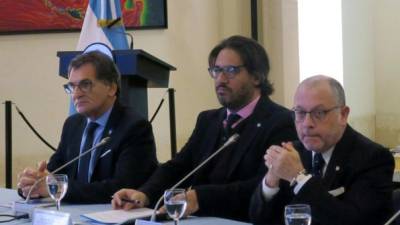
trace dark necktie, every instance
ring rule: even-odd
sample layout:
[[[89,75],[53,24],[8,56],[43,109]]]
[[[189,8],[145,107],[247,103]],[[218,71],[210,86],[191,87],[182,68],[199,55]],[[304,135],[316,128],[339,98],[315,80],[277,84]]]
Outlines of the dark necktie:
[[[91,153],[88,153],[80,159],[79,163],[78,174],[78,181],[85,183],[88,183],[89,181],[88,177],[90,160],[91,158]],[[95,122],[90,122],[87,127],[86,139],[82,149],[82,153],[86,152],[87,151],[92,148],[93,144],[94,136],[94,132],[98,126],[99,125]]]
[[[207,181],[216,184],[222,181],[227,179],[227,174],[230,170],[226,167],[231,163],[232,155],[232,151],[229,149],[225,149],[217,156],[213,159],[208,168],[209,168],[207,172],[202,174],[207,174]],[[235,113],[231,113],[225,120],[223,124],[222,138],[220,140],[219,146],[222,146],[228,139],[232,135],[233,131],[232,125],[239,121],[241,118],[241,116]],[[235,131],[238,131],[239,127],[235,126]],[[235,148],[231,146],[227,148]],[[218,148],[214,148],[215,152]]]
[[[226,132],[226,136],[229,137],[232,133],[232,125],[237,122],[237,121],[241,119],[241,116],[235,113],[231,113],[228,117],[226,121],[225,132]]]
[[[325,162],[323,158],[321,153],[316,153],[314,156],[313,160],[312,171],[312,175],[318,177],[322,177],[323,175],[323,170]]]

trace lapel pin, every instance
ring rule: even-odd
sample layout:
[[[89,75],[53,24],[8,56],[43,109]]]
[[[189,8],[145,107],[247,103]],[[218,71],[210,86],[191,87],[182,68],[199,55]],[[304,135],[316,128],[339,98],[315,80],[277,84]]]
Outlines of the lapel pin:
[[[257,127],[261,127],[261,123],[257,123],[256,127],[257,125]]]
[[[340,169],[339,165],[338,167],[337,165],[335,168],[336,171],[339,171]]]
[[[112,130],[111,129],[108,131],[108,135],[111,135],[112,134]]]

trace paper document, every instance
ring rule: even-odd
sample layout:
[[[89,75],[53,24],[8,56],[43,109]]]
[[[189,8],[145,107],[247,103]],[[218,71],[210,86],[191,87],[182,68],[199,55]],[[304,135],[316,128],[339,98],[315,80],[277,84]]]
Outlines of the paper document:
[[[0,203],[0,207],[5,208],[12,208],[13,207],[13,203],[11,202],[9,203]]]
[[[12,209],[13,207],[13,211],[21,213],[27,213],[31,216],[34,209],[37,208],[44,208],[54,206],[55,204],[54,200],[53,200],[50,198],[42,198],[38,199],[32,199],[26,203],[25,200],[14,201],[13,204]]]
[[[122,210],[113,210],[97,212],[85,214],[81,215],[81,217],[85,218],[101,223],[108,224],[121,223],[129,219],[134,219],[148,217],[152,215],[153,211],[153,209],[145,208],[140,208],[136,209],[133,209],[128,211]]]

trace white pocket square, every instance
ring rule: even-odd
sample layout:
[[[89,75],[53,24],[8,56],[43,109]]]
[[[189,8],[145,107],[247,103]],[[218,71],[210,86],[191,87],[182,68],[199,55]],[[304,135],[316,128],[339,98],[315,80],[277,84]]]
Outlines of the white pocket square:
[[[343,187],[339,187],[339,188],[329,191],[328,193],[335,197],[336,197],[344,193],[345,192],[345,188]]]

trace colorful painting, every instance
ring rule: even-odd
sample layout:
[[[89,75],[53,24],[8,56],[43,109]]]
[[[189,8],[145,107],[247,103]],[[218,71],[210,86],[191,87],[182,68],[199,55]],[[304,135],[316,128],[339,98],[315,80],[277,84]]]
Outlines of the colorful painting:
[[[0,33],[18,33],[46,31],[79,31],[81,28],[89,0],[0,0]],[[121,2],[122,15],[122,21],[127,29],[167,28],[166,0],[115,0]]]

